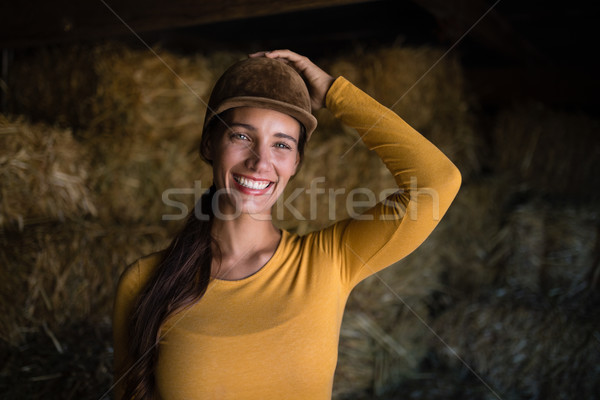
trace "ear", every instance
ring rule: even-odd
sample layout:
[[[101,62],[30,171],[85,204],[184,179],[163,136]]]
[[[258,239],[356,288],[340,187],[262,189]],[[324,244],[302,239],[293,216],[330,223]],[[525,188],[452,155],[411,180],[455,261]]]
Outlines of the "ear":
[[[210,133],[209,132],[205,132],[201,140],[200,149],[199,147],[200,156],[209,163],[212,163],[213,155],[214,148],[213,147],[212,140],[209,139]]]

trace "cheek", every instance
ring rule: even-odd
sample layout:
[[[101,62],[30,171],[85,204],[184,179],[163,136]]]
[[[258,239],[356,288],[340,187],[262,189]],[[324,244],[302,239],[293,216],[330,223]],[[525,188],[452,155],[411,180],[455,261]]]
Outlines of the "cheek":
[[[229,146],[225,144],[219,147],[217,154],[213,162],[213,168],[218,166],[220,170],[221,169],[229,169],[238,164],[242,162],[247,158],[248,149],[234,146]]]
[[[298,163],[297,152],[295,155],[287,154],[279,158],[278,160],[278,168],[280,175],[284,175],[288,178],[295,174]]]

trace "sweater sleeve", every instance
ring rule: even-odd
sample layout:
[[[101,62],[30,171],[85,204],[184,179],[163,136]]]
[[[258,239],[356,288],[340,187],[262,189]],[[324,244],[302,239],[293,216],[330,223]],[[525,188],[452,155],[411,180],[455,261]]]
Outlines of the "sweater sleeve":
[[[326,97],[327,108],[343,123],[357,130],[366,146],[377,153],[394,177],[399,188],[396,192],[357,218],[340,221],[329,228],[332,248],[340,260],[342,281],[349,290],[366,277],[405,257],[418,247],[431,233],[447,210],[458,192],[461,182],[460,172],[450,160],[436,147],[391,110],[383,106],[341,76],[334,82]]]

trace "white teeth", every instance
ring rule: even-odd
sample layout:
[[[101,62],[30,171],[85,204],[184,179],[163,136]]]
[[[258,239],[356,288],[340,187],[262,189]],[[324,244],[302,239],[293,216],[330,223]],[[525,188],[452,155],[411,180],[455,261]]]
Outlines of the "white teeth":
[[[261,181],[261,182],[254,181],[240,176],[234,176],[234,179],[241,185],[248,188],[256,190],[262,190],[269,186],[270,182]]]

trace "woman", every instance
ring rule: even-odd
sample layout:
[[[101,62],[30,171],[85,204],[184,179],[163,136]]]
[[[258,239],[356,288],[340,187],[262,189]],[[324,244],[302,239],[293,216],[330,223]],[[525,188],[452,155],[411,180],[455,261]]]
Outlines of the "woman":
[[[334,79],[306,58],[286,49],[255,54],[229,68],[217,83],[211,95],[201,145],[201,154],[213,167],[213,186],[202,198],[183,229],[166,250],[139,260],[123,273],[115,300],[114,327],[117,398],[208,399],[330,399],[336,362],[340,327],[345,303],[352,288],[363,279],[408,255],[427,238],[457,193],[461,180],[459,170],[434,146],[397,116],[341,77]],[[342,220],[323,230],[300,236],[276,229],[271,220],[271,208],[301,164],[304,146],[317,124],[310,112],[325,106],[345,124],[358,129],[364,143],[379,155],[396,179],[400,190],[356,219]]]

